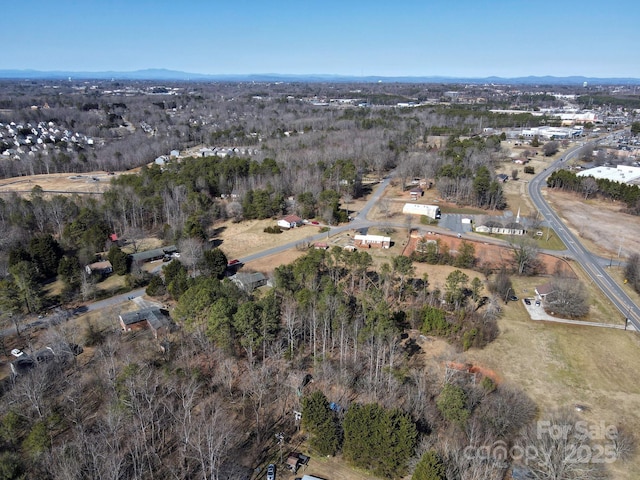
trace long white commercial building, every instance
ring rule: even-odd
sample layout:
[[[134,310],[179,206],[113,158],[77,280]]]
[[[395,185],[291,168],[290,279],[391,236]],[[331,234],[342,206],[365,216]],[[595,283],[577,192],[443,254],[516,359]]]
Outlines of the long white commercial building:
[[[586,177],[590,176],[599,179],[605,179],[620,183],[640,183],[640,167],[619,165],[616,167],[610,167],[600,166],[585,170],[575,174],[580,177]]]

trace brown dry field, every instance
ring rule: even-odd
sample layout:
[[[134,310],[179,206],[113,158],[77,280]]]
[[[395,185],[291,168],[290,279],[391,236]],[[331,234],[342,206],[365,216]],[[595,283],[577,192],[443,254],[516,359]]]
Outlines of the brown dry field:
[[[622,213],[621,209],[625,206],[619,203],[600,200],[585,200],[581,196],[555,190],[546,190],[545,197],[561,217],[589,250],[601,256],[611,256],[616,262],[619,250],[623,259],[633,253],[640,253],[640,244],[638,240],[640,236],[640,217]]]
[[[41,187],[45,193],[102,193],[108,189],[111,177],[119,174],[109,175],[103,171],[82,174],[77,174],[67,173],[18,177],[0,180],[0,193],[12,192],[21,193],[29,193],[37,184]],[[98,181],[91,180],[95,177]]]
[[[222,242],[218,247],[224,252],[228,259],[241,258],[247,255],[270,249],[274,247],[292,242],[305,243],[307,238],[319,233],[320,228],[316,226],[306,225],[285,231],[280,234],[270,234],[263,232],[266,227],[276,225],[276,220],[254,220],[235,223],[228,221],[214,225],[217,231],[216,239]]]
[[[499,320],[500,336],[483,350],[471,350],[466,353],[466,359],[496,371],[507,384],[512,384],[524,390],[538,405],[544,420],[545,412],[561,407],[587,406],[587,410],[578,415],[591,424],[603,423],[623,427],[636,435],[640,428],[640,387],[634,367],[640,345],[640,337],[635,333],[620,330],[544,323],[531,321],[521,302],[512,302],[505,306],[503,317]],[[613,463],[614,478],[630,480],[640,478],[640,465],[637,454],[633,461]],[[531,292],[536,279],[519,279],[514,282],[520,295],[524,290]]]

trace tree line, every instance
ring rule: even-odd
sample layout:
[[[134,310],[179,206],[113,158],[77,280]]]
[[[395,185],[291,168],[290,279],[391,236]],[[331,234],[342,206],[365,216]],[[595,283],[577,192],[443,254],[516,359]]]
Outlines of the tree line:
[[[580,177],[576,174],[567,170],[562,169],[553,172],[547,180],[547,185],[551,188],[555,188],[584,195],[585,199],[596,194],[600,196],[611,200],[624,202],[627,207],[625,212],[635,215],[640,215],[640,188],[636,185],[613,181],[608,179],[597,179],[593,177]]]

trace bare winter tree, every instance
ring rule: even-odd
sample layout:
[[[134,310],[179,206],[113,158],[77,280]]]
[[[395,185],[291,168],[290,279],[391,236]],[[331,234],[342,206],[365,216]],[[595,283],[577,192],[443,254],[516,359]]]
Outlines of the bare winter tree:
[[[383,216],[387,217],[387,218],[391,216],[390,211],[390,203],[389,199],[386,198],[382,198],[377,204],[380,211]]]
[[[219,480],[221,466],[227,461],[229,453],[239,435],[239,430],[232,420],[232,416],[218,402],[210,401],[199,408],[199,415],[194,418],[193,430],[188,446],[191,456],[197,463],[199,467],[199,477],[203,480]]]
[[[585,200],[598,191],[598,186],[597,182],[594,178],[589,176],[582,179],[582,181],[580,182],[582,190],[583,191]]]
[[[550,141],[546,143],[545,143],[543,147],[543,151],[545,156],[551,156],[558,152],[560,144],[556,141]]]
[[[523,453],[523,462],[535,480],[598,480],[607,478],[603,466],[605,462],[597,463],[593,461],[593,452],[599,451],[595,444],[591,440],[588,433],[577,427],[580,420],[571,410],[565,409],[542,416],[537,422],[526,429],[518,442],[522,448]]]
[[[204,250],[204,243],[201,239],[190,237],[192,238],[185,238],[179,241],[178,246],[180,253],[180,262],[184,264],[189,271],[191,276],[195,276],[197,273],[197,265],[202,261]]]
[[[562,277],[554,277],[551,282],[552,287],[551,291],[545,298],[544,306],[547,311],[551,311],[558,315],[574,318],[585,317],[589,312],[589,297],[587,289],[581,281],[576,278]]]
[[[534,239],[526,236],[513,236],[510,243],[512,249],[516,272],[520,275],[531,275],[539,272],[541,265],[538,258],[539,253],[539,249]]]

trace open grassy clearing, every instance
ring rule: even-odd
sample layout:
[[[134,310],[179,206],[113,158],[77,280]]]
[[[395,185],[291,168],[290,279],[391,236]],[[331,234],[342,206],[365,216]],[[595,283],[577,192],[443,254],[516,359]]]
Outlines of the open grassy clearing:
[[[256,271],[261,272],[268,276],[272,273],[275,268],[281,265],[289,264],[305,254],[306,254],[306,250],[291,249],[282,253],[264,257],[247,263],[246,267],[239,270],[243,272],[252,271]]]
[[[111,178],[122,173],[110,175],[104,171],[98,171],[81,174],[59,173],[46,175],[46,174],[0,179],[0,192],[5,192],[28,193],[36,186],[40,186],[44,192],[59,193],[92,193],[97,194],[102,193],[109,188]]]
[[[497,340],[480,351],[468,351],[467,355],[469,359],[498,372],[506,382],[518,385],[539,405],[542,411],[578,404],[587,406],[589,410],[581,414],[586,420],[596,423],[603,421],[608,424],[623,425],[636,433],[640,425],[640,389],[635,371],[631,366],[636,358],[640,343],[636,334],[617,330],[536,323],[529,321],[520,304],[514,303],[505,308],[505,315],[499,322],[501,333]],[[615,477],[629,479],[640,478],[640,466],[627,464],[623,469],[628,469],[626,474]]]
[[[310,237],[319,233],[319,227],[308,225],[284,231],[280,234],[270,234],[264,233],[264,228],[276,225],[276,221],[271,219],[263,220],[244,221],[236,223],[228,221],[216,225],[217,234],[216,238],[220,243],[219,248],[224,252],[228,259],[241,258],[247,255],[257,253],[274,247],[292,242],[303,242]]]
[[[443,203],[441,206],[441,212],[444,214],[455,214],[478,215],[490,215],[491,213],[498,215],[502,213],[497,211],[491,212],[486,210],[475,208],[458,206],[453,204],[449,204]]]
[[[543,411],[564,406],[585,405],[589,410],[580,414],[585,420],[623,426],[637,433],[640,426],[640,387],[634,367],[640,346],[640,336],[635,333],[612,329],[554,324],[531,321],[521,302],[510,302],[504,309],[504,316],[499,320],[500,334],[497,339],[482,350],[469,350],[466,355],[471,360],[496,371],[508,383],[513,383],[524,389]],[[621,315],[596,291],[592,291],[592,308],[589,320],[606,323],[609,318],[619,319]],[[535,278],[515,278],[513,283],[518,296],[533,295],[533,289],[543,279]],[[640,478],[640,464],[627,463],[614,466],[616,473],[615,478],[630,479]]]
[[[286,470],[284,466],[279,466],[276,477],[289,480],[302,477],[304,475],[311,475],[326,479],[337,480],[365,480],[373,478],[378,478],[368,473],[362,472],[352,468],[343,460],[341,456],[333,457],[325,457],[307,452],[311,458],[308,464],[300,469],[295,475],[291,472]],[[301,449],[306,452],[304,443]],[[300,451],[300,447],[299,449],[295,451]]]

